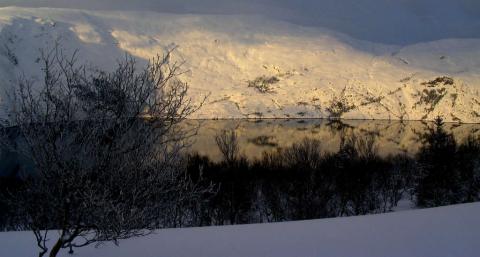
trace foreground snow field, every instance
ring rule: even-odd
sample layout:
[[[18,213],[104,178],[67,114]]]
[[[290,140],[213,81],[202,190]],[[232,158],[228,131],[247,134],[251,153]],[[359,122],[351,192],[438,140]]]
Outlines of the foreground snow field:
[[[379,215],[269,224],[201,228],[160,230],[155,234],[148,237],[122,241],[118,248],[110,244],[101,246],[97,249],[90,247],[76,250],[75,257],[183,257],[191,256],[200,257],[270,257],[357,256],[373,257],[378,256],[393,257],[397,256],[424,257],[472,257],[480,255],[480,203],[474,203],[447,207],[401,212]],[[0,233],[0,257],[34,257],[36,251],[33,235],[27,232],[14,232],[10,233]],[[62,256],[71,256],[64,252]]]
[[[82,61],[87,61],[107,70],[127,52],[144,61],[168,48],[177,47],[176,60],[185,61],[184,68],[189,71],[182,76],[191,85],[191,96],[197,100],[209,95],[206,105],[191,118],[242,118],[335,117],[363,119],[430,120],[441,114],[446,121],[480,122],[480,39],[458,39],[452,38],[401,46],[381,44],[358,40],[337,32],[325,29],[305,27],[258,16],[234,15],[187,15],[126,11],[89,11],[69,9],[29,8],[6,7],[0,9],[0,104],[8,104],[3,91],[20,75],[40,77],[39,48],[51,47],[54,41],[59,40],[66,49],[79,49]],[[253,86],[267,86],[263,93]]]

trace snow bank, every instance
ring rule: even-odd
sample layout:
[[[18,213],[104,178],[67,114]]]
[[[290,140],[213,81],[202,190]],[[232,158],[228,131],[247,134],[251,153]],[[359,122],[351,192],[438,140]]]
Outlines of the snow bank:
[[[464,257],[476,257],[480,251],[478,241],[480,234],[480,203],[454,206],[367,216],[269,224],[202,228],[161,230],[149,237],[122,241],[119,248],[109,244],[96,249],[92,247],[77,250],[74,256],[83,257],[163,257],[185,257],[189,256],[202,257],[257,257],[325,256],[390,257],[402,256],[419,257],[437,257],[441,256]],[[11,257],[22,257],[35,256],[34,236],[26,232],[19,233],[0,233],[0,256]],[[61,256],[71,256],[65,253]]]
[[[279,118],[298,117],[323,118],[331,116],[354,119],[431,120],[440,115],[448,121],[480,123],[480,39],[446,39],[403,46],[387,45],[358,40],[331,30],[301,26],[257,16],[235,15],[192,15],[164,14],[152,12],[86,11],[70,9],[26,8],[7,7],[0,10],[0,104],[8,104],[2,91],[22,73],[39,78],[38,49],[50,46],[58,39],[71,50],[79,49],[84,61],[88,61],[101,68],[109,68],[127,52],[141,59],[145,60],[174,46],[178,46],[176,60],[186,60],[184,68],[189,71],[182,76],[191,85],[191,96],[197,100],[209,95],[207,104],[191,118]],[[439,83],[432,86],[428,82],[444,76],[454,79],[452,84]],[[264,93],[249,85],[258,85],[266,82],[270,92]]]

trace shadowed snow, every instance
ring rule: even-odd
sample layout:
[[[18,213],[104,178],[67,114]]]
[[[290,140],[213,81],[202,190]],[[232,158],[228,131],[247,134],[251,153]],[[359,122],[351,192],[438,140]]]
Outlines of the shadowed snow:
[[[477,256],[480,249],[478,242],[480,235],[480,225],[478,218],[480,211],[480,203],[454,206],[367,216],[269,224],[236,226],[162,230],[148,237],[121,241],[119,247],[108,244],[96,249],[92,246],[76,250],[75,257],[128,257],[132,256],[143,257],[187,257],[191,256],[202,257],[241,257],[245,256],[258,257],[324,256],[391,257],[436,257],[441,256],[470,257]],[[37,256],[33,234],[26,232],[13,232],[11,233],[0,233],[0,256],[19,257]],[[66,250],[59,256],[69,256]]]

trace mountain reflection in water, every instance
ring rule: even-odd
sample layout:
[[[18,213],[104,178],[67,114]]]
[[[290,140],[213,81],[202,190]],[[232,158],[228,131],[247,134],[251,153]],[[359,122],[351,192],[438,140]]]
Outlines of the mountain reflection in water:
[[[315,139],[321,142],[323,151],[330,152],[338,151],[342,140],[354,134],[358,137],[363,137],[374,134],[379,155],[383,156],[393,154],[406,153],[413,156],[421,146],[420,136],[434,126],[432,122],[408,121],[348,120],[334,121],[316,119],[292,120],[189,120],[185,122],[189,126],[199,126],[198,134],[192,138],[193,142],[190,150],[217,161],[222,158],[214,139],[215,135],[224,130],[234,130],[238,137],[240,153],[249,159],[259,158],[264,151],[271,151],[277,148],[285,148],[304,139]],[[480,124],[465,124],[447,123],[443,126],[447,132],[453,134],[457,142],[462,142],[470,136],[480,136]]]

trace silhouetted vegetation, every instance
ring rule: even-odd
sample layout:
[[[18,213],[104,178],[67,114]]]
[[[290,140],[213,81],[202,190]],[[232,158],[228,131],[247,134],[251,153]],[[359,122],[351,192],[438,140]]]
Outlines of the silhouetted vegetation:
[[[20,155],[28,156],[34,166],[28,172],[2,180],[2,204],[8,212],[0,217],[5,228],[32,231],[35,237],[40,256],[56,257],[62,249],[78,247],[146,235],[155,229],[186,224],[191,216],[186,207],[196,202],[213,189],[207,183],[205,188],[191,181],[186,174],[185,162],[181,153],[191,132],[178,125],[202,105],[194,105],[188,95],[188,85],[177,78],[182,73],[178,65],[170,61],[173,49],[153,58],[141,69],[134,58],[127,56],[110,72],[96,70],[90,71],[83,65],[77,64],[77,53],[67,57],[59,46],[55,45],[51,50],[40,51],[43,76],[41,80],[19,79],[10,92],[11,104],[5,107],[6,119],[0,119],[0,144],[2,148]],[[10,130],[16,130],[18,136],[11,137]]]
[[[419,181],[416,188],[417,200],[417,204],[422,207],[430,207],[476,201],[480,198],[480,141],[470,136],[465,143],[458,145],[453,136],[444,130],[442,120],[438,118],[435,123],[435,127],[428,133],[423,136],[424,144],[417,156]]]
[[[480,139],[472,137],[461,143],[456,142],[451,134],[446,132],[441,118],[437,120],[428,132],[418,135],[423,145],[416,155],[401,154],[382,157],[378,154],[375,135],[359,137],[351,135],[342,140],[339,150],[332,153],[325,152],[320,141],[306,139],[289,147],[264,153],[258,160],[248,160],[239,154],[237,135],[232,131],[224,131],[217,135],[215,139],[223,154],[223,160],[218,162],[197,154],[189,154],[187,160],[187,177],[200,186],[215,185],[216,191],[208,193],[194,201],[186,202],[176,206],[175,212],[167,211],[159,220],[171,219],[181,214],[181,219],[166,224],[173,227],[190,226],[202,226],[273,222],[382,213],[394,211],[400,200],[410,201],[413,207],[430,207],[478,201],[480,200]]]
[[[320,141],[306,139],[287,148],[265,153],[259,160],[249,161],[243,158],[227,159],[221,162],[213,162],[206,157],[195,155],[189,157],[189,175],[200,174],[204,180],[212,182],[219,186],[219,191],[211,200],[203,203],[197,224],[202,225],[216,225],[284,221],[381,213],[393,211],[400,200],[404,199],[419,207],[430,207],[469,202],[480,200],[480,139],[471,137],[460,145],[454,140],[452,135],[445,132],[442,122],[439,118],[432,129],[418,138],[424,143],[418,154],[414,156],[403,154],[385,157],[378,156],[374,135],[361,138],[353,136],[346,138],[337,153],[325,153],[322,149]]]

